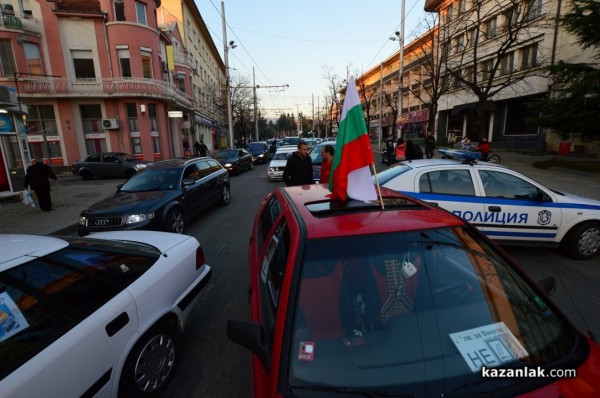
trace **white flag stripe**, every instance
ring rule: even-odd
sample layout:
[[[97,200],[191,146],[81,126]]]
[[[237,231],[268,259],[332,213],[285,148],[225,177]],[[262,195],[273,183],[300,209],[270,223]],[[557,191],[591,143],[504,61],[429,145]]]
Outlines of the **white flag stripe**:
[[[377,195],[373,183],[370,168],[368,165],[348,173],[348,183],[347,192],[349,197],[357,200],[368,201],[377,200]]]
[[[349,80],[348,85],[346,89],[346,97],[345,97],[340,121],[345,119],[348,111],[351,108],[358,105],[362,107],[358,94],[355,84],[355,82],[353,75]]]

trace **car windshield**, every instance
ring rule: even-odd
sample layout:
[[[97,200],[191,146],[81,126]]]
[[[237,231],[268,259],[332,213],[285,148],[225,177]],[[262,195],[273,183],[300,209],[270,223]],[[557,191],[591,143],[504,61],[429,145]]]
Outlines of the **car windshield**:
[[[121,191],[130,192],[158,191],[175,189],[179,186],[180,170],[178,169],[146,169],[132,177],[121,187]]]
[[[277,153],[273,156],[273,160],[286,160],[291,156],[293,152],[279,152],[281,153]]]
[[[261,143],[250,143],[247,148],[248,150],[253,151],[263,151],[266,149],[265,144]]]
[[[402,174],[411,170],[411,167],[403,164],[397,164],[382,171],[378,173],[378,180],[380,185],[383,185],[398,176]]]
[[[239,151],[236,149],[232,149],[230,150],[224,150],[219,153],[219,156],[223,158],[235,158],[239,156]]]
[[[582,362],[587,354],[587,343],[523,277],[494,247],[467,226],[379,235],[359,236],[313,240],[306,243],[295,307],[289,345],[289,387],[294,391],[369,391],[374,396],[440,396],[486,394],[518,384],[518,379],[481,379],[481,367],[514,367],[557,366],[564,357]]]

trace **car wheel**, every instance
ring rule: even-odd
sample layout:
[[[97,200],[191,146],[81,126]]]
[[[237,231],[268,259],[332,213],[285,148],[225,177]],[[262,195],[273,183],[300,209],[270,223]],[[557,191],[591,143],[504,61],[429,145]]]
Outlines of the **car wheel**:
[[[119,388],[119,396],[134,397],[152,397],[157,395],[166,385],[172,376],[176,364],[177,338],[177,332],[175,328],[165,323],[154,326],[138,340],[127,357],[121,376]]]
[[[83,170],[80,172],[80,176],[85,180],[89,180],[93,179],[93,174],[88,170]]]
[[[224,184],[221,190],[221,205],[225,206],[229,204],[230,202],[230,188],[228,185]]]
[[[569,256],[575,259],[588,259],[596,255],[600,249],[600,223],[596,222],[584,222],[572,228],[563,239],[561,243],[561,249]]]
[[[252,161],[249,163],[249,167],[248,170],[253,170],[254,166],[254,164]]]
[[[127,169],[125,173],[125,177],[128,179],[134,175],[135,173],[136,175],[136,171],[132,169]]]
[[[175,233],[182,234],[185,226],[185,221],[184,216],[180,208],[174,208],[169,211],[167,215],[165,224],[167,232],[171,232]]]

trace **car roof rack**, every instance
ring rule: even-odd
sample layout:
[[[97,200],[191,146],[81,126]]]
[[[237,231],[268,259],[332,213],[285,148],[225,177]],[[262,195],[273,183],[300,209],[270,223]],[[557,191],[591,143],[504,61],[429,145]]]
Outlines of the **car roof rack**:
[[[437,151],[443,155],[443,156],[457,160],[463,160],[463,164],[467,164],[472,165],[476,164],[478,160],[482,157],[482,153],[480,152],[464,150],[451,149],[447,148],[441,148]]]

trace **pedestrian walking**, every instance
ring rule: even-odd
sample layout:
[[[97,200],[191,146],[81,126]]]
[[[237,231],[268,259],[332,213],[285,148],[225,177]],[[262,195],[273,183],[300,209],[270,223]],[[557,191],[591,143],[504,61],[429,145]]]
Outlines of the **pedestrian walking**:
[[[195,144],[196,156],[206,157],[208,153],[208,148],[203,141],[199,142],[197,140]]]
[[[314,183],[312,171],[312,163],[311,159],[308,155],[308,144],[301,140],[297,145],[298,150],[292,153],[292,154],[288,160],[283,175],[283,179],[287,186],[292,186],[310,184]]]
[[[393,136],[390,132],[386,141],[386,152],[388,160],[388,165],[392,165],[394,162],[394,143]]]
[[[26,190],[30,188],[36,193],[41,210],[46,212],[52,210],[52,203],[50,193],[50,179],[57,181],[57,178],[50,166],[44,164],[42,158],[36,158],[34,164],[28,167],[26,173],[24,181],[24,189]]]
[[[406,160],[406,145],[403,139],[399,138],[395,147],[394,152],[395,161],[397,162]]]
[[[405,156],[406,160],[410,160],[421,159],[423,158],[423,154],[419,145],[414,143],[413,141],[409,139],[406,142]]]
[[[427,159],[431,159],[434,155],[434,153],[436,141],[431,131],[428,131],[424,141],[425,147],[425,154],[427,158]]]

